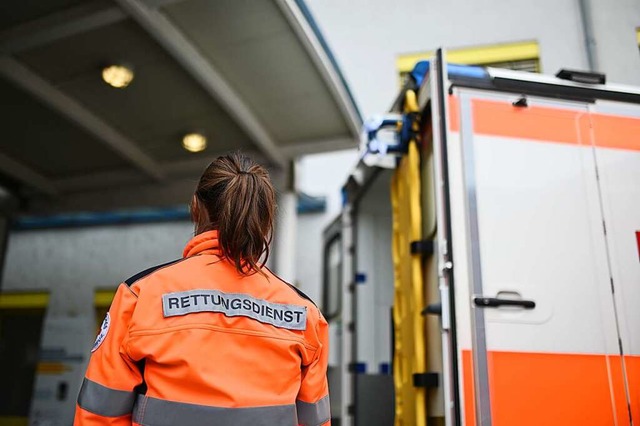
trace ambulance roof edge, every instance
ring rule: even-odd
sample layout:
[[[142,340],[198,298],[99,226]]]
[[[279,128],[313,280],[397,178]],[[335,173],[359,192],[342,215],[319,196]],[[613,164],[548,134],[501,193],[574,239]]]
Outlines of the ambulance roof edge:
[[[448,79],[453,86],[488,89],[524,94],[565,98],[590,102],[597,100],[606,100],[635,103],[640,103],[640,88],[632,86],[616,84],[596,84],[582,83],[559,78],[555,76],[504,69],[467,65],[447,64]],[[417,87],[421,86],[429,76],[430,61],[419,61],[410,74]]]

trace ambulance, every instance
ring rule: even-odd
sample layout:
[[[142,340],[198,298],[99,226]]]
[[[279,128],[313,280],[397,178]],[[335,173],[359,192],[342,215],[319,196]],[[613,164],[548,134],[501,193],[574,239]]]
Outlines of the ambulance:
[[[329,373],[334,425],[453,426],[495,426],[640,425],[640,89],[606,83],[605,75],[565,70],[553,76],[470,66],[447,65],[445,52],[439,50],[433,60],[417,64],[390,112],[367,124],[360,160],[345,184],[343,211],[325,231],[323,309],[330,323],[332,344]]]

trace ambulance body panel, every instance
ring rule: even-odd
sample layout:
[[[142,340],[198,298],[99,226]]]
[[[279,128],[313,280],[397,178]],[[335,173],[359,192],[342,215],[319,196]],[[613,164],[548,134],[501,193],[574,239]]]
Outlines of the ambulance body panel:
[[[629,425],[640,422],[640,311],[636,306],[640,298],[640,93],[636,88],[604,84],[600,76],[568,72],[561,78],[474,67],[446,66],[441,55],[420,71],[421,77],[398,98],[392,113],[405,112],[398,122],[398,147],[368,143],[358,166],[392,168],[392,203],[398,203],[397,190],[421,195],[423,230],[430,229],[435,205],[436,236],[423,232],[424,239],[433,238],[433,251],[413,251],[416,242],[397,234],[409,205],[394,206],[394,243],[412,243],[412,256],[422,257],[423,289],[412,294],[394,293],[394,310],[419,296],[425,321],[412,313],[413,328],[395,327],[395,335],[385,337],[396,347],[394,361],[404,366],[394,370],[396,402],[394,424],[499,425]],[[378,269],[414,259],[396,248],[388,261],[375,256],[370,237],[357,236],[355,270],[367,263],[358,259],[370,255]],[[363,356],[363,335],[371,335],[366,319],[367,312],[355,294],[358,325],[350,362],[358,362]],[[410,354],[397,352],[406,332],[421,333],[423,348]],[[413,146],[420,147],[420,166],[407,166],[405,161]],[[408,365],[425,370],[412,372],[415,382],[398,379]],[[419,114],[406,113],[412,92],[417,94]],[[432,315],[439,315],[439,336],[427,324]],[[402,280],[414,279],[395,273],[395,289],[402,288]],[[441,352],[441,361],[432,355],[435,347]],[[428,295],[441,295],[436,305]],[[428,362],[415,362],[415,356],[428,358]],[[406,409],[410,403],[427,409]],[[397,157],[394,165],[389,167],[388,157]],[[341,424],[361,424],[356,418]],[[369,142],[377,137],[369,130]],[[426,239],[418,247],[430,247]],[[373,316],[368,324],[375,327]]]

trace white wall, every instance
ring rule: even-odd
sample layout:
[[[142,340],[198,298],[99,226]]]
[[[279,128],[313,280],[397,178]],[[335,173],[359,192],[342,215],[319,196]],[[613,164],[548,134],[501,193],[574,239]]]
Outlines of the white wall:
[[[323,213],[302,214],[298,218],[297,246],[296,255],[296,284],[319,305],[321,301],[323,230],[340,212],[342,203],[341,188],[345,182],[349,173],[357,160],[357,152],[353,149],[326,154],[320,154],[305,156],[298,161],[297,189],[313,196],[327,196],[327,210]]]
[[[333,51],[365,117],[388,110],[399,88],[395,61],[399,54],[427,51],[440,47],[455,48],[537,39],[541,50],[541,63],[543,72],[553,74],[561,68],[588,69],[583,32],[577,0],[348,0],[305,0]],[[635,28],[640,26],[640,0],[592,0],[595,33],[598,45],[601,70],[607,73],[610,81],[640,85],[640,56],[635,39]]]
[[[640,28],[640,0],[591,0],[593,11],[594,33],[597,49],[597,66],[599,70],[607,75],[608,81],[631,84],[640,85],[640,56],[635,28]]]
[[[531,40],[536,40],[540,47],[542,72],[554,75],[560,68],[589,69],[578,0],[348,0],[305,0],[332,50],[365,118],[387,111],[399,90],[396,61],[400,54],[428,51],[441,47],[456,48]],[[344,184],[348,173],[355,165],[357,157],[340,153],[303,157],[299,164],[299,188],[313,195],[329,195],[328,213],[321,215],[302,215],[298,227],[297,281],[312,298],[319,300],[322,230],[338,212],[340,200],[339,188]],[[636,27],[640,27],[640,0],[591,0],[594,33],[597,40],[598,70],[607,74],[608,81],[640,85],[640,54],[636,40]]]

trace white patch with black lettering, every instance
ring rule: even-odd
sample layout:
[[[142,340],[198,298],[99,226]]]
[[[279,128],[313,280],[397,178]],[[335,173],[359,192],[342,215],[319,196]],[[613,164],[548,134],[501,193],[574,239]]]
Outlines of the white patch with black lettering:
[[[162,295],[163,317],[170,317],[202,312],[210,312],[221,313],[229,317],[242,316],[254,319],[263,323],[270,324],[280,328],[295,330],[305,330],[307,315],[306,307],[297,305],[273,303],[244,294],[224,293],[220,291],[204,289],[170,293]]]
[[[100,331],[94,343],[93,347],[91,351],[92,352],[96,351],[103,342],[106,337],[109,330],[110,324],[110,315],[107,311],[107,313],[103,321],[101,326]]]

